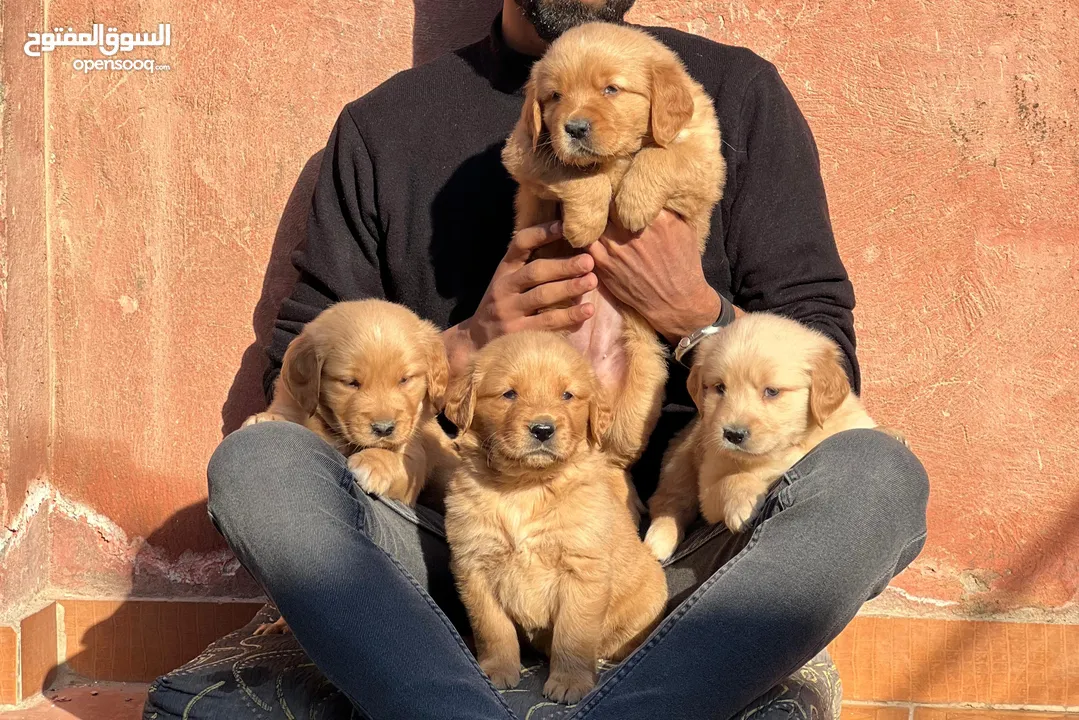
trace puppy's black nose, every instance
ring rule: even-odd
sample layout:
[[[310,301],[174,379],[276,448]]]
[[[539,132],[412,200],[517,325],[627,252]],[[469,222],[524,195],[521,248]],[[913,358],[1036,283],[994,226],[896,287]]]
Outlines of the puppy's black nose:
[[[371,430],[376,436],[385,438],[393,434],[395,427],[395,421],[377,421],[371,423]]]
[[[545,442],[552,437],[555,431],[555,426],[548,422],[537,422],[529,425],[529,431],[532,436],[541,442]]]
[[[724,428],[723,435],[724,439],[735,445],[741,445],[749,435],[749,431],[744,428],[738,428],[731,427],[727,428]]]
[[[586,137],[590,131],[590,122],[585,119],[578,118],[567,121],[564,127],[567,134],[574,139],[580,140]]]

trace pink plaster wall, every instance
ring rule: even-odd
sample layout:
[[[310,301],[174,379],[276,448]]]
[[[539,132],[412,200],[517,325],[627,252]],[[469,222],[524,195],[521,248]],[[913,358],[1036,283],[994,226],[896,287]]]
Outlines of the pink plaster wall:
[[[298,240],[317,156],[341,107],[397,71],[485,33],[498,1],[373,0],[312,3],[235,2],[51,0],[46,20],[31,4],[4,7],[4,339],[6,377],[5,522],[16,516],[29,483],[45,477],[53,489],[52,585],[69,593],[231,595],[257,592],[235,569],[204,516],[205,462],[224,431],[257,406],[262,358],[258,350],[275,310],[274,289],[292,282],[287,250]],[[669,25],[751,48],[777,64],[816,132],[838,240],[859,294],[858,326],[867,401],[880,420],[907,430],[934,481],[928,550],[874,609],[879,612],[960,615],[1017,613],[1075,622],[1079,571],[1079,486],[1072,473],[1079,459],[1076,324],[1079,320],[1079,9],[1072,0],[813,2],[642,2],[631,17],[640,23]],[[172,46],[151,53],[169,72],[81,75],[70,67],[80,51],[65,48],[37,60],[21,55],[26,31],[61,24],[85,28],[94,21],[139,31],[171,22]]]

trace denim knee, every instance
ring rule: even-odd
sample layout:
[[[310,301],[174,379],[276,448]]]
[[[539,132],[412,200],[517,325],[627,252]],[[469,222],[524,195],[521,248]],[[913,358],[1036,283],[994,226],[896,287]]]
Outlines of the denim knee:
[[[924,467],[911,450],[892,436],[877,430],[858,429],[840,433],[825,441],[805,459],[801,474],[818,476],[812,491],[826,496],[828,502],[845,508],[854,520],[852,530],[860,527],[887,545],[902,548],[900,562],[903,567],[918,554],[926,533],[926,511],[929,494],[929,481]]]
[[[896,514],[908,522],[913,535],[925,534],[926,528],[926,512],[929,495],[929,480],[925,468],[912,451],[901,442],[886,433],[875,430],[857,430],[849,432],[862,466],[859,474],[862,488],[873,507],[867,509]]]
[[[212,455],[207,470],[210,516],[218,530],[228,535],[225,526],[256,518],[263,522],[288,513],[291,500],[304,482],[309,482],[321,472],[335,478],[344,478],[344,458],[314,433],[299,425],[287,422],[264,422],[240,429],[226,437]]]

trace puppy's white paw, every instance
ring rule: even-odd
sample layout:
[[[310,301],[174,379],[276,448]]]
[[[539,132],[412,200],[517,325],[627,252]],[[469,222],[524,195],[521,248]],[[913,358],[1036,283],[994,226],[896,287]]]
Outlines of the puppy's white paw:
[[[247,426],[262,422],[279,421],[285,421],[284,417],[268,411],[263,412],[257,413],[249,417],[243,422],[241,427],[247,427]]]
[[[383,463],[370,454],[361,451],[352,455],[348,459],[348,466],[361,489],[368,493],[379,495],[385,495],[391,487],[392,482]]]
[[[281,634],[287,634],[291,632],[290,628],[283,618],[279,618],[272,623],[266,623],[259,625],[253,633],[255,636]]]
[[[502,690],[515,688],[520,683],[520,669],[519,664],[508,662],[497,661],[488,659],[480,662],[480,667],[488,676],[495,688]]]
[[[749,493],[729,499],[724,510],[723,520],[728,529],[736,533],[742,532],[759,511],[763,504],[766,493]]]
[[[571,674],[565,673],[552,673],[544,686],[543,693],[547,698],[560,703],[573,704],[579,701],[591,690],[595,683],[592,673]]]
[[[679,543],[679,532],[674,520],[670,518],[657,518],[649,528],[644,541],[646,545],[655,557],[662,562],[666,560],[673,554]]]

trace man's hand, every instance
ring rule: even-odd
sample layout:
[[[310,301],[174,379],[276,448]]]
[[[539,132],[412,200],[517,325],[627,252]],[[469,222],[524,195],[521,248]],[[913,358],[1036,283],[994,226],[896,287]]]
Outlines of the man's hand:
[[[515,234],[477,309],[472,317],[445,331],[443,335],[449,357],[451,374],[455,375],[465,371],[471,354],[499,336],[524,330],[563,330],[577,328],[594,314],[594,305],[580,302],[582,296],[596,288],[598,281],[593,271],[594,261],[588,254],[566,258],[529,260],[533,250],[561,238],[561,222],[523,229]]]
[[[664,209],[654,222],[639,235],[632,234],[619,224],[614,213],[601,239],[589,246],[586,251],[595,259],[595,272],[604,285],[615,297],[641,314],[649,324],[672,343],[713,322],[720,316],[721,298],[705,279],[695,235],[689,225],[679,216]]]

